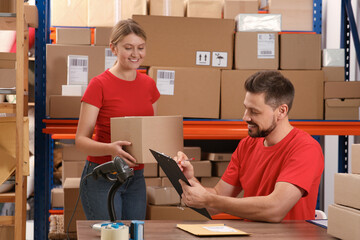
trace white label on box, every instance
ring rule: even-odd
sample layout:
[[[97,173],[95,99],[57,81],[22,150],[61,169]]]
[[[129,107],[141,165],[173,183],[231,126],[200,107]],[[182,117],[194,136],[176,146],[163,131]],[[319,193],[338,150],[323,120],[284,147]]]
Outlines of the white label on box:
[[[215,67],[227,67],[228,56],[227,52],[213,52],[212,57],[212,66]]]
[[[165,70],[158,70],[157,73],[157,87],[161,95],[174,95],[174,85],[175,75],[175,71]]]
[[[210,52],[201,51],[197,51],[196,54],[196,65],[208,65],[209,67],[210,63]]]
[[[258,34],[258,45],[257,49],[258,53],[258,59],[274,59],[275,57],[275,34],[273,33],[268,33],[264,34]]]
[[[117,59],[117,56],[113,54],[110,48],[105,48],[105,70],[106,70],[112,67],[115,63]]]
[[[88,56],[68,55],[68,64],[67,81],[67,85],[87,85],[88,83]]]

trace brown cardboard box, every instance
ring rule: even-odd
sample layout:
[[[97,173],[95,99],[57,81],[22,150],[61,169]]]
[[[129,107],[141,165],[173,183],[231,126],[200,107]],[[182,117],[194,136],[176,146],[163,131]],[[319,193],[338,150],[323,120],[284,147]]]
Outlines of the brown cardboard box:
[[[356,174],[360,174],[360,144],[352,144],[351,151],[351,173]]]
[[[38,28],[38,19],[39,19],[38,15],[38,11],[37,6],[33,5],[30,5],[25,3],[24,6],[24,15],[25,21],[28,25],[29,27]]]
[[[232,69],[233,61],[233,48],[235,21],[228,19],[211,19],[183,17],[151,16],[134,16],[133,19],[139,23],[144,29],[147,34],[147,48],[146,57],[143,63],[144,66],[194,67]]]
[[[94,37],[94,45],[97,46],[104,46],[108,47],[110,43],[110,37],[112,29],[112,27],[97,27],[95,28]]]
[[[56,44],[60,44],[79,45],[90,45],[91,43],[91,32],[90,28],[56,28]]]
[[[287,34],[280,34],[280,69],[295,70],[317,70],[321,69],[321,34],[303,34],[305,33]]]
[[[161,96],[157,103],[157,115],[182,115],[183,117],[196,118],[219,118],[220,92],[220,69],[215,69],[183,68],[175,67],[171,68],[167,67],[151,67],[149,70],[149,76],[153,78],[157,82],[157,86],[160,92]],[[159,77],[164,73],[170,73],[175,77],[166,79]]]
[[[15,88],[16,86],[16,70],[14,69],[0,69],[0,88]]]
[[[105,46],[92,46],[70,45],[66,45],[50,44],[46,46],[46,75],[47,79],[46,86],[46,97],[47,95],[46,113],[49,114],[49,96],[54,95],[61,95],[62,85],[67,85],[67,63],[68,55],[83,55],[88,56],[88,82],[94,77],[104,72],[105,68]]]
[[[5,13],[15,13],[16,11],[16,1],[12,0],[2,0],[0,3],[0,12]]]
[[[337,81],[345,81],[345,71],[344,67],[322,67],[322,69],[324,73],[324,80],[325,82],[332,81],[332,82]]]
[[[154,162],[152,163],[144,163],[144,177],[157,177],[158,175],[158,163]]]
[[[79,118],[80,109],[81,101],[80,103],[81,97],[77,96],[60,96],[54,95],[49,97],[49,116],[52,118]]]
[[[202,155],[202,159],[204,159],[214,161],[226,161],[226,162],[231,160],[232,154],[233,153],[209,153],[203,152]]]
[[[184,17],[185,13],[185,7],[184,0],[170,0],[166,1],[162,0],[149,0],[150,11],[149,15],[169,16],[173,16]]]
[[[328,224],[327,233],[337,238],[345,240],[349,240],[360,239],[360,211],[355,209],[335,204],[329,205],[328,210]]]
[[[174,187],[160,187],[150,186],[146,188],[147,192],[147,196],[148,202],[149,203],[153,205],[176,205],[180,204],[180,197]]]
[[[157,177],[158,178],[145,177],[145,180],[146,186],[156,186],[160,187],[161,185],[161,178]]]
[[[86,27],[88,19],[88,1],[86,0],[58,1],[60,0],[51,0],[50,3],[51,11],[50,9],[51,15],[51,26],[79,26]]]
[[[183,151],[188,158],[194,158],[195,161],[200,161],[201,159],[201,148],[199,147],[193,147],[185,146]]]
[[[111,141],[124,140],[131,142],[132,146],[126,146],[125,150],[129,153],[136,159],[138,163],[146,163],[157,162],[148,149],[152,149],[164,153],[169,156],[175,156],[178,151],[182,151],[183,147],[183,120],[181,116],[157,116],[153,117],[127,117],[111,118]]]
[[[307,70],[309,71],[279,71],[293,83],[295,90],[295,96],[292,108],[289,114],[289,119],[323,119],[323,74],[322,70],[316,71]],[[257,71],[237,70],[222,70],[221,91],[221,119],[242,119],[245,110],[243,103],[245,95],[244,84],[245,80]]]
[[[194,173],[195,177],[211,177],[212,175],[212,165],[210,161],[209,161],[203,160],[205,161],[191,161],[191,165],[192,164],[194,169]]]
[[[15,69],[16,65],[16,57],[15,53],[0,52],[0,69]]]
[[[147,208],[147,214],[146,219],[153,220],[193,220],[191,221],[198,220],[208,220],[207,218],[188,207],[182,207],[180,208],[176,206],[162,206],[148,205]]]
[[[161,186],[164,187],[169,187],[173,186],[169,179],[170,178],[165,177],[161,177]],[[164,176],[165,176],[165,173],[161,170]]]
[[[51,207],[54,208],[60,208],[64,207],[64,192],[63,188],[53,188],[51,191]]]
[[[66,178],[80,178],[82,174],[85,165],[85,161],[84,160],[80,161],[69,161],[63,160],[62,163],[62,182],[63,184],[66,180]]]
[[[118,17],[119,19],[118,20],[124,19],[133,18],[133,15],[147,15],[148,10],[147,7],[148,7],[147,0],[114,0],[118,2]]]
[[[282,31],[313,31],[313,0],[294,0],[290,1],[284,0],[270,0],[269,3],[269,13],[274,14],[282,14]]]
[[[221,177],[224,173],[229,163],[230,162],[212,162],[213,166],[213,168],[212,175],[214,176]]]
[[[274,32],[236,32],[235,39],[235,69],[279,69],[279,48],[278,33]]]
[[[75,145],[64,145],[62,151],[62,159],[68,161],[84,161],[87,159],[87,155],[84,153],[78,150]]]
[[[2,52],[0,52],[0,60],[9,60],[16,61],[16,53]]]
[[[353,208],[360,209],[360,175],[358,174],[335,173],[334,184],[334,201],[335,203]]]
[[[325,102],[325,120],[359,120],[359,115],[360,99],[326,99]]]
[[[223,1],[221,0],[187,0],[187,17],[209,18],[222,18],[222,9]]]
[[[324,99],[337,98],[360,98],[360,81],[342,81],[340,82],[325,82],[324,95]]]
[[[258,13],[258,0],[224,0],[224,19],[235,19],[236,16],[241,13]]]
[[[68,226],[71,217],[75,208],[75,206],[79,194],[80,178],[67,178],[64,184],[63,183],[64,195],[64,226]],[[79,201],[73,218],[69,227],[69,232],[76,232],[76,221],[79,220],[86,220],[86,217],[83,211],[83,209],[81,201]]]
[[[115,25],[117,20],[115,16],[116,12],[118,9],[115,8],[115,1],[113,0],[104,0],[100,1],[88,1],[88,20],[87,25],[91,27],[111,27]]]
[[[209,188],[215,187],[215,186],[218,182],[220,179],[220,177],[202,177],[200,181],[201,184],[205,187],[211,187]]]

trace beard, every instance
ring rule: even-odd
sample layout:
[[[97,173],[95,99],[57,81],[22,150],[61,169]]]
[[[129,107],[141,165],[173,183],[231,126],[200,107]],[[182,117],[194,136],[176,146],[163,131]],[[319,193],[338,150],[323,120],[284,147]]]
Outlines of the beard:
[[[276,127],[276,122],[274,118],[270,127],[266,129],[260,130],[258,125],[255,123],[251,121],[247,121],[247,123],[255,126],[257,128],[253,129],[249,129],[248,132],[249,136],[254,138],[265,137],[269,135]]]

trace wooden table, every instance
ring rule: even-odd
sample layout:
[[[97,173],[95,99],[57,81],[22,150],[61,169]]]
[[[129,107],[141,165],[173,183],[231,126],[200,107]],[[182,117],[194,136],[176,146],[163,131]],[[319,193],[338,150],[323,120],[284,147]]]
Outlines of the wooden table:
[[[225,240],[242,238],[251,240],[262,239],[302,239],[336,239],[327,234],[327,230],[314,224],[303,221],[286,221],[276,224],[271,223],[251,222],[239,220],[222,220],[200,221],[165,220],[146,220],[144,227],[144,240],[191,240],[195,239],[208,240]],[[233,227],[251,234],[250,236],[238,237],[240,236],[212,237],[197,237],[177,228],[175,224],[208,224],[223,223],[228,226]],[[77,221],[77,234],[78,240],[100,240],[100,231],[92,230],[91,225],[100,221]],[[126,224],[129,224],[129,221],[122,221]]]

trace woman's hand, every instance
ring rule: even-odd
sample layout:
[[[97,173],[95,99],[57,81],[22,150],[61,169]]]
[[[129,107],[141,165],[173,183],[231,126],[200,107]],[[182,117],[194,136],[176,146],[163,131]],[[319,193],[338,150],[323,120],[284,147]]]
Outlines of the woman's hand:
[[[112,152],[111,150],[113,156],[118,156],[124,160],[128,165],[130,167],[135,167],[136,165],[136,159],[123,149],[124,146],[130,146],[131,144],[131,142],[125,141],[116,141],[109,144],[112,150]]]

